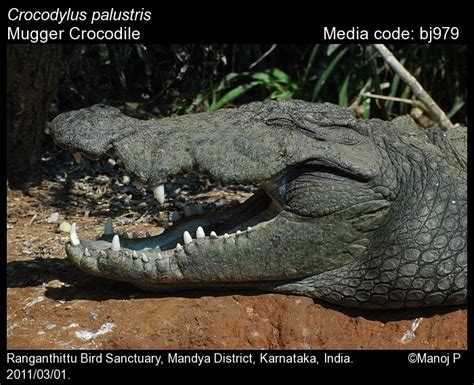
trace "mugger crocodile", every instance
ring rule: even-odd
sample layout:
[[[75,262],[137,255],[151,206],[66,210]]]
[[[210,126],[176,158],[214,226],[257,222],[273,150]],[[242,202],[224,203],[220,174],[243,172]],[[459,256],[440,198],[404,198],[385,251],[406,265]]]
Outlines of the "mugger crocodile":
[[[167,178],[192,171],[224,183],[259,185],[259,191],[238,206],[186,218],[169,227],[162,235],[142,238],[127,238],[114,233],[109,219],[99,240],[80,239],[74,224],[65,250],[73,264],[92,275],[128,282],[146,290],[171,291],[186,289],[249,289],[303,295],[350,307],[371,308],[394,308],[462,304],[467,298],[467,196],[466,127],[457,127],[445,133],[435,129],[420,129],[410,117],[400,117],[390,121],[356,119],[352,110],[327,103],[317,104],[294,100],[279,102],[255,102],[239,108],[145,121],[125,116],[118,109],[101,105],[61,114],[52,121],[50,131],[56,143],[73,152],[80,152],[95,158],[107,154],[115,159],[139,182],[148,185],[159,202],[164,202]]]

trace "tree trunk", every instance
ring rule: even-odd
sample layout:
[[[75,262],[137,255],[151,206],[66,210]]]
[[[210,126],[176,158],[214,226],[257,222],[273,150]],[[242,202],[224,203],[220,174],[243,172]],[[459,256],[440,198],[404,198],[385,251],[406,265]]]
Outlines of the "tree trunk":
[[[57,84],[60,57],[62,50],[61,45],[36,45],[7,45],[7,173],[9,185],[14,188],[21,188],[31,177],[39,156],[44,129],[53,95]]]

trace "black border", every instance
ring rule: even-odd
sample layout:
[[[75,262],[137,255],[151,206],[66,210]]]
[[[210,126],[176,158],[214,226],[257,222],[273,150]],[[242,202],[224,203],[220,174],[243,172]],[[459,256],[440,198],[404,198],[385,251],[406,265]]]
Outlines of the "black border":
[[[462,37],[454,43],[469,43],[468,57],[470,70],[473,61],[471,45],[468,41],[472,32],[469,23],[461,20],[447,22],[444,14],[433,17],[421,14],[427,9],[402,8],[408,13],[414,14],[419,20],[409,22],[402,12],[394,15],[399,21],[386,21],[387,13],[397,4],[387,4],[387,9],[377,9],[379,16],[368,17],[369,21],[358,20],[348,9],[343,17],[340,13],[342,5],[336,5],[336,11],[329,11],[308,5],[265,3],[259,11],[254,4],[184,4],[173,4],[176,9],[169,9],[169,3],[165,8],[163,4],[123,7],[114,6],[115,9],[145,8],[152,11],[152,21],[144,23],[130,23],[132,27],[141,31],[140,43],[167,42],[173,43],[206,42],[260,43],[265,42],[292,43],[323,42],[323,30],[323,26],[335,26],[339,28],[354,26],[372,31],[380,28],[389,29],[400,27],[406,29],[435,26],[458,26]],[[455,384],[474,383],[474,371],[472,365],[474,358],[472,345],[474,327],[470,309],[473,301],[468,298],[468,349],[464,351],[424,351],[384,350],[368,351],[355,350],[349,351],[268,351],[270,355],[316,354],[321,359],[325,352],[334,355],[338,353],[349,355],[354,363],[348,364],[317,365],[307,364],[262,364],[250,365],[228,364],[208,364],[200,366],[193,364],[179,364],[156,366],[145,364],[125,365],[69,364],[52,366],[56,368],[65,367],[70,378],[67,383],[83,383],[100,379],[100,375],[104,374],[108,381],[118,381],[130,378],[137,382],[145,381],[150,376],[155,382],[167,380],[156,375],[163,370],[232,368],[241,370],[250,367],[269,368],[273,370],[310,368],[315,382],[327,382],[325,374],[330,374],[331,381],[343,378],[353,381],[357,379],[380,383],[384,375],[389,380],[398,380],[409,383],[415,382],[414,374],[421,374],[423,383],[430,379],[439,380],[445,375]],[[7,352],[29,356],[54,352],[78,355],[85,352],[95,355],[100,353],[154,355],[166,356],[168,351],[28,351],[6,350],[6,314],[1,318],[2,342],[2,371],[0,382],[5,378]],[[457,365],[429,364],[412,365],[408,363],[408,354],[414,352],[441,355],[451,355],[456,352],[461,353],[461,359]],[[243,354],[252,353],[256,358],[261,351],[175,351],[183,354],[204,355],[216,352]],[[379,41],[342,39],[324,42],[361,44],[374,43],[407,43],[402,41],[390,40]],[[29,28],[59,28],[52,23],[27,23]],[[4,165],[5,177],[1,188],[5,201],[1,214],[6,218],[6,169]],[[23,9],[54,9],[58,7],[23,7],[19,5],[5,6],[6,11],[13,6]],[[98,24],[88,30],[100,27],[117,28],[118,23]],[[473,280],[469,269],[469,293],[473,292]],[[11,368],[30,369],[29,365],[7,365]],[[1,234],[6,257],[6,230]],[[6,274],[6,258],[2,258],[2,271]],[[419,39],[413,39],[410,44],[427,44]],[[6,310],[6,278],[3,295]],[[472,90],[472,76],[468,76],[469,81],[468,88]],[[100,6],[93,9],[110,9],[110,7]],[[469,148],[474,135],[469,134]],[[55,43],[72,43],[68,39]],[[116,43],[130,43],[136,41],[116,41]],[[469,165],[473,156],[468,151]],[[469,109],[469,117],[472,122],[472,109]],[[91,9],[87,8],[69,7],[73,9]],[[70,6],[60,5],[61,10]],[[37,365],[39,369],[49,365]],[[95,43],[100,41],[92,40],[86,42]],[[305,380],[299,376],[296,381]],[[44,380],[37,383],[50,383]],[[13,24],[7,20],[7,26]],[[444,45],[451,41],[442,41]],[[224,12],[218,13],[219,8]]]

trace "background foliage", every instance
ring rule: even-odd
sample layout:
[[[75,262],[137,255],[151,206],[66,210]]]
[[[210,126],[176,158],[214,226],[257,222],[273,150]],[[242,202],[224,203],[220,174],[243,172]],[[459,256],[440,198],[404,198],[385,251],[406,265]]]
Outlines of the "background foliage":
[[[380,56],[368,46],[331,44],[281,45],[262,44],[254,45],[217,44],[141,45],[89,45],[70,47],[70,59],[64,67],[56,98],[56,112],[79,108],[100,102],[124,107],[126,112],[141,115],[160,115],[181,114],[238,105],[256,100],[297,98],[317,102],[326,101],[354,107],[360,116],[388,118],[413,112],[413,106],[424,108],[415,102],[409,88],[389,69]],[[420,82],[426,90],[454,122],[466,124],[467,74],[467,47],[460,45],[389,45],[395,55]],[[373,94],[386,96],[389,100],[374,98]]]

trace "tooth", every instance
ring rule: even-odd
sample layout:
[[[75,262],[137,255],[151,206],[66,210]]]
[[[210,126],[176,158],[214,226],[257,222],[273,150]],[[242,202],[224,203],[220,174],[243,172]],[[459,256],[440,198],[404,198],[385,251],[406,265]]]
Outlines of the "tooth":
[[[70,240],[72,245],[75,246],[79,245],[80,243],[79,239],[77,235],[76,228],[76,223],[74,223],[71,225],[70,234]]]
[[[183,235],[183,238],[185,245],[189,244],[193,242],[192,238],[189,232],[187,231],[185,231]]]
[[[212,238],[217,238],[218,237],[215,231],[211,231],[210,236]]]
[[[132,237],[136,239],[137,238],[139,237],[137,233],[135,232],[133,232],[132,235]]]
[[[80,164],[81,163],[81,159],[82,157],[80,152],[75,152],[73,155],[74,159],[76,163],[76,164]]]
[[[177,243],[176,248],[177,251],[179,251],[183,250],[183,248],[181,244],[179,243]]]
[[[196,238],[205,238],[205,233],[202,227],[200,225],[197,229],[196,234]]]
[[[147,237],[151,237],[151,235],[147,230],[145,234],[146,236]]]
[[[137,259],[138,257],[138,255],[136,251],[134,249],[132,253],[133,258]]]
[[[165,194],[164,185],[159,185],[153,189],[153,193],[156,200],[161,204],[163,204],[165,200]]]
[[[237,230],[236,233],[236,235],[240,235],[243,233],[239,230]]]
[[[119,236],[115,234],[112,240],[111,250],[114,251],[120,251],[121,248],[120,243]]]
[[[149,260],[147,256],[143,253],[141,253],[141,257],[142,261],[146,263],[150,261]]]
[[[161,251],[161,250],[160,246],[156,246],[155,249],[157,251]]]
[[[228,233],[226,233],[223,235],[224,239],[229,239],[230,237]]]
[[[249,227],[248,226],[247,231],[249,231],[249,232],[253,230],[253,228],[251,227]]]
[[[111,218],[107,218],[104,228],[104,235],[108,235],[113,234],[113,224]]]
[[[91,255],[87,247],[86,247],[84,251],[84,254],[88,257],[92,256]]]

